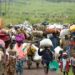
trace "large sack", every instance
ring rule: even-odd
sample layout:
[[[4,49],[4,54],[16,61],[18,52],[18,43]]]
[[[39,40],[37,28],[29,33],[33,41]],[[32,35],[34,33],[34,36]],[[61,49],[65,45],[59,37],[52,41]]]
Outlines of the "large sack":
[[[34,46],[32,44],[31,49],[33,53],[36,51],[36,50]]]
[[[33,59],[33,60],[37,62],[37,61],[41,61],[42,57],[37,54],[39,53],[36,53]]]
[[[44,47],[53,46],[52,41],[49,39],[42,39],[44,40],[40,41],[40,47]]]
[[[28,55],[34,56],[36,49],[34,45],[33,45],[30,47],[30,51],[29,49]]]
[[[46,30],[47,33],[57,33],[59,31],[57,29],[53,28],[54,29],[48,28]]]
[[[35,52],[36,50],[36,46],[33,43],[32,46],[30,47],[30,43],[25,43],[23,44],[23,49],[22,49],[24,53],[27,55],[34,55]],[[30,47],[30,48],[29,47]]]
[[[60,38],[64,38],[66,34],[67,35],[70,35],[70,33],[69,29],[65,29],[61,30],[60,34]]]
[[[38,55],[38,48],[36,46],[36,51],[34,57],[33,58],[34,62],[35,60],[36,62],[41,60],[42,58],[42,57]]]
[[[12,28],[8,31],[11,32],[16,35],[17,33],[15,29],[13,28]]]
[[[63,50],[60,46],[57,46],[54,50],[56,54],[59,54],[60,51],[64,51]]]
[[[62,46],[65,47],[70,44],[69,40],[65,40],[65,38],[61,38],[63,39],[60,39],[60,45],[64,45]]]
[[[35,25],[35,27],[37,30],[41,30],[44,31],[46,27],[40,24],[36,24],[38,25]]]
[[[33,34],[33,36],[43,36],[43,31],[38,31],[36,30],[32,32]]]
[[[71,25],[73,26],[70,26],[70,30],[71,32],[75,32],[75,25]]]

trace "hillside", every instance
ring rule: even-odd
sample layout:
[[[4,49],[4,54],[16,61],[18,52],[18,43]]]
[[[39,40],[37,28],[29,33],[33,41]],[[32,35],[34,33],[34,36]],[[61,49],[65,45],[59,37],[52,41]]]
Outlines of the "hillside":
[[[59,0],[6,0],[6,4],[5,1],[5,0],[1,3],[0,4],[1,8],[0,9],[1,10],[0,13],[2,13],[2,15],[1,15],[5,20],[6,24],[9,23],[21,23],[26,19],[27,19],[32,23],[43,22],[41,21],[48,20],[50,22],[54,22],[69,23],[73,23],[75,22],[74,18],[75,20],[75,10],[74,6],[75,8],[75,3],[73,2],[62,2],[58,3],[60,2],[55,2],[55,1],[59,1]],[[71,1],[69,0],[60,0],[62,1]],[[50,2],[52,1],[54,2]]]
[[[8,3],[8,1],[11,2],[19,2],[17,3],[21,2],[19,3],[30,1],[35,1],[33,2],[40,1],[44,1],[57,2],[75,2],[75,0],[6,0]],[[5,2],[5,0],[0,0],[1,2]]]

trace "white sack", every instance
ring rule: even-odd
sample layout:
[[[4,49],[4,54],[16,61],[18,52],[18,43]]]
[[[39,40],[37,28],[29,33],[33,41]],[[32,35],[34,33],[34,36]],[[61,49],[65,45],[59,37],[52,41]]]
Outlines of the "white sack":
[[[58,53],[63,50],[60,46],[57,46],[54,50],[56,54],[60,54]]]
[[[44,40],[40,41],[40,47],[51,46],[53,46],[52,41],[49,39],[42,39]]]

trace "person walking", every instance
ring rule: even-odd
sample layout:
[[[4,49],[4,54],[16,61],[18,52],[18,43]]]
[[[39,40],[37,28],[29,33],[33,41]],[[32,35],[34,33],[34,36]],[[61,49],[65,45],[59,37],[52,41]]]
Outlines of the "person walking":
[[[69,66],[70,62],[70,59],[69,61],[68,56],[66,52],[63,52],[62,57],[60,61],[60,68],[62,73],[63,71],[63,75],[68,75],[69,70],[70,68],[70,64]]]
[[[53,55],[49,47],[44,47],[44,50],[40,51],[40,46],[38,52],[38,53],[41,57],[42,55],[42,63],[44,67],[44,69],[45,75],[48,75],[49,67],[49,63],[52,62],[53,58]]]
[[[71,57],[71,61],[72,69],[73,75],[75,75],[75,54],[74,52],[72,59]]]

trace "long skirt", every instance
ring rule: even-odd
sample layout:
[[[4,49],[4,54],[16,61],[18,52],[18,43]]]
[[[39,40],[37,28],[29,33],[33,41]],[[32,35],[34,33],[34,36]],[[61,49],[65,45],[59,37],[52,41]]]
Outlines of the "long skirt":
[[[16,71],[16,61],[14,60],[10,61],[9,60],[7,64],[6,62],[6,75],[15,75]]]

